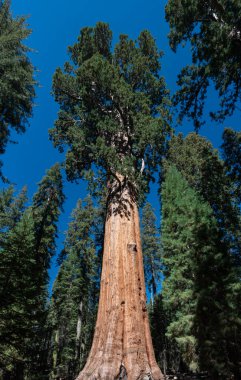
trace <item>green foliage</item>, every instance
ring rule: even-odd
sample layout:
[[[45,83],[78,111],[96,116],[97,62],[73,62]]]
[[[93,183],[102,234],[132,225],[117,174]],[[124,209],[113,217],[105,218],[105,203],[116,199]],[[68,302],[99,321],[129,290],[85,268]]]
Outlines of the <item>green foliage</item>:
[[[228,163],[220,159],[217,151],[213,147],[211,143],[203,137],[195,133],[191,133],[185,138],[180,134],[172,139],[169,143],[169,147],[167,157],[168,162],[174,164],[188,182],[190,186],[198,192],[210,205],[219,227],[222,238],[229,250],[238,260],[241,250],[241,225],[239,203],[239,198],[233,189],[238,187],[238,183],[235,183],[228,173],[231,169],[228,168]],[[238,156],[236,161],[235,153],[233,153],[232,164],[230,159],[230,165],[236,166],[238,162]],[[232,148],[226,144],[227,149],[231,152]]]
[[[57,68],[53,80],[53,90],[55,99],[60,105],[59,117],[50,133],[54,144],[61,152],[67,148],[66,157],[66,169],[68,178],[72,180],[88,176],[95,169],[99,169],[105,178],[105,183],[115,180],[118,173],[141,190],[145,188],[158,165],[159,159],[163,151],[163,145],[170,130],[169,123],[170,119],[168,94],[163,77],[159,76],[161,54],[157,49],[154,39],[148,31],[142,31],[136,42],[122,34],[113,52],[111,48],[112,34],[107,24],[99,22],[94,28],[87,27],[82,29],[77,43],[69,48],[72,64],[66,62],[64,70]]]
[[[24,187],[18,196],[14,196],[14,191],[15,191],[13,186],[9,186],[9,187],[0,191],[0,243],[5,233],[15,226],[15,225],[20,219],[23,213],[25,208],[25,204],[27,201],[27,189]]]
[[[177,92],[175,98],[175,104],[180,103],[180,120],[186,115],[194,122],[196,130],[200,127],[203,113],[203,109],[208,86],[213,82],[220,98],[220,110],[216,112],[211,112],[211,116],[216,120],[222,120],[227,116],[232,115],[236,107],[237,102],[240,102],[241,68],[241,5],[239,1],[235,0],[210,0],[206,1],[192,0],[169,0],[166,6],[166,18],[170,26],[170,31],[169,38],[171,46],[175,52],[178,45],[182,43],[190,42],[191,46],[193,64],[182,69],[178,79],[178,84],[180,88]]]
[[[144,268],[146,284],[153,297],[155,297],[157,290],[157,286],[160,281],[161,273],[161,256],[160,239],[156,225],[156,218],[152,206],[147,202],[143,208],[142,215],[142,235],[141,233],[142,241],[142,245],[144,264]]]
[[[55,253],[57,233],[57,224],[65,197],[63,193],[63,187],[60,164],[54,164],[47,172],[38,185],[38,189],[33,198],[31,209],[34,225],[34,249],[36,264],[36,270],[31,274],[35,278],[38,294],[38,303],[36,313],[38,313],[38,325],[29,347],[31,354],[31,364],[30,373],[37,373],[34,378],[44,379],[46,375],[46,370],[48,355],[48,326],[46,325],[48,292],[47,288],[49,279],[48,270],[50,266],[50,261]]]
[[[164,275],[163,296],[164,305],[171,318],[167,331],[168,336],[176,340],[184,362],[191,370],[207,370],[214,379],[228,378],[232,375],[238,379],[240,375],[239,357],[240,337],[236,335],[240,325],[240,313],[236,303],[237,301],[239,306],[240,284],[225,245],[221,240],[219,229],[211,208],[197,192],[191,188],[174,166],[170,166],[166,171],[165,180],[162,191],[162,211],[163,221],[162,228]]]
[[[0,154],[4,153],[8,141],[10,136],[10,128],[12,128],[18,133],[24,133],[28,117],[30,117],[32,112],[33,99],[35,94],[34,87],[35,82],[33,78],[33,67],[27,56],[29,49],[23,44],[23,40],[29,36],[30,32],[26,25],[26,19],[22,17],[13,18],[10,11],[10,0],[1,0],[0,3]]]
[[[50,260],[54,253],[58,219],[64,198],[62,190],[62,180],[58,163],[49,170],[39,185],[38,190],[34,197],[32,206],[25,208],[25,204],[27,200],[25,188],[18,196],[14,196],[14,188],[10,187],[0,193],[0,246],[1,260],[0,283],[0,335],[1,365],[5,374],[18,379],[42,379],[46,378],[45,368],[47,360],[47,330],[46,325],[48,272]]]
[[[55,240],[57,236],[57,223],[63,204],[65,197],[63,193],[63,187],[60,164],[56,164],[49,169],[39,184],[38,189],[33,198],[32,208],[35,225],[36,249],[36,254],[39,261],[45,268],[46,270],[49,269],[51,257],[55,254]]]
[[[222,149],[223,157],[225,164],[226,173],[230,182],[232,188],[232,192],[235,199],[237,199],[236,203],[241,204],[241,132],[235,132],[234,130],[226,128],[223,134],[223,140]]]
[[[91,346],[94,328],[97,309],[97,302],[100,277],[98,252],[100,247],[96,241],[96,222],[99,229],[102,225],[102,236],[103,234],[103,219],[101,224],[98,216],[100,211],[94,207],[90,197],[85,200],[85,204],[80,200],[77,204],[76,208],[73,212],[72,217],[66,237],[64,249],[60,257],[61,264],[57,278],[54,285],[49,317],[49,322],[52,327],[52,357],[51,366],[52,370],[51,379],[59,378],[72,379],[77,375],[84,364]]]
[[[34,246],[35,242],[34,233],[34,223],[30,209],[24,210],[24,205],[26,201],[26,188],[18,196],[14,197],[14,190],[12,186],[7,189],[1,192],[0,197],[1,222],[0,243],[1,264],[0,275],[0,336],[1,366],[6,372],[11,373],[17,378],[21,378],[30,358],[28,349],[38,322],[38,316],[36,310],[39,299],[35,279],[32,274],[36,272],[36,265]]]

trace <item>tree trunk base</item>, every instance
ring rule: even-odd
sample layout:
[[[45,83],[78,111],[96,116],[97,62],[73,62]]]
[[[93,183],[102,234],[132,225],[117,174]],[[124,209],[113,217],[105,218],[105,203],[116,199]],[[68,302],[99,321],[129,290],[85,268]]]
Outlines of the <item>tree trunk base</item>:
[[[156,371],[151,372],[149,371],[143,372],[139,369],[138,368],[135,375],[135,371],[131,371],[128,376],[124,366],[122,365],[121,364],[121,369],[117,375],[116,377],[116,371],[112,368],[107,368],[103,366],[103,368],[99,368],[93,373],[82,372],[78,377],[76,380],[164,380],[164,377],[158,367],[157,367]],[[141,374],[139,373],[142,372]],[[139,375],[136,374],[138,373]]]
[[[111,204],[105,226],[105,236],[100,295],[98,313],[93,343],[86,365],[76,380],[163,380],[164,378],[156,362],[151,338],[146,301],[145,286],[138,211],[137,204],[132,198],[129,189],[125,188],[117,201]],[[119,204],[123,205],[120,210]]]

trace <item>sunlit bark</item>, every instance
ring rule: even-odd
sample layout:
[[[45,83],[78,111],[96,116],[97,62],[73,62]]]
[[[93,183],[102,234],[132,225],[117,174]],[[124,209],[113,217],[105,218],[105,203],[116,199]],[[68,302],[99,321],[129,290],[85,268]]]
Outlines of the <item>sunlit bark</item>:
[[[114,196],[110,199],[105,229],[104,249],[99,306],[94,338],[92,346],[86,365],[76,380],[98,379],[109,380],[120,379],[137,380],[146,379],[159,380],[164,379],[156,363],[151,338],[146,303],[146,298],[139,221],[138,209],[135,199],[132,195],[130,186],[124,185],[120,191],[113,190]]]

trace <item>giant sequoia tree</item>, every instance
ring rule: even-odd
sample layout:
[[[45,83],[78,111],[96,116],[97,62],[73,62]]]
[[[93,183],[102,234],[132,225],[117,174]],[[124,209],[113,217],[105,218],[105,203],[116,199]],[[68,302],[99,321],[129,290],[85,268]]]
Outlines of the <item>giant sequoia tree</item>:
[[[50,133],[55,146],[66,153],[66,169],[69,180],[76,180],[99,170],[106,182],[109,192],[108,196],[100,296],[96,327],[92,347],[86,365],[77,379],[118,379],[126,376],[131,380],[144,378],[161,379],[162,375],[156,363],[151,340],[147,311],[138,214],[138,201],[146,189],[161,156],[164,142],[169,130],[168,94],[163,78],[159,76],[160,66],[160,56],[154,40],[148,31],[143,31],[135,42],[122,34],[115,48],[111,50],[112,34],[107,24],[99,23],[93,28],[89,27],[82,29],[77,43],[69,48],[72,64],[66,62],[64,72],[59,68],[54,75],[53,88],[55,98],[60,106],[59,117]]]
[[[240,103],[241,96],[241,1],[233,0],[208,0],[204,1],[196,0],[168,0],[166,7],[166,18],[170,25],[170,44],[175,52],[179,44],[183,43],[190,42],[192,54],[192,64],[183,68],[179,76],[178,81],[180,88],[176,95],[176,102],[181,104],[181,110],[180,115],[182,119],[185,114],[193,120],[196,128],[199,128],[202,117],[205,100],[208,86],[213,82],[219,95],[220,101],[220,109],[216,112],[212,112],[211,115],[214,119],[223,119],[226,115],[231,115]]]

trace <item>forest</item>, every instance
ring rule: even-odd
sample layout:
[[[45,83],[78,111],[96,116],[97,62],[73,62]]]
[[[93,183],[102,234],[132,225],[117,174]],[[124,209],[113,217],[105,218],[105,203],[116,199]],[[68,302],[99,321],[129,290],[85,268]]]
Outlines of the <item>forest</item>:
[[[141,0],[114,4],[108,0],[83,2],[70,0],[68,10],[64,1],[34,3],[0,0],[0,290],[0,380],[195,380],[241,380],[241,374],[241,26],[241,0],[154,0],[152,5]]]

